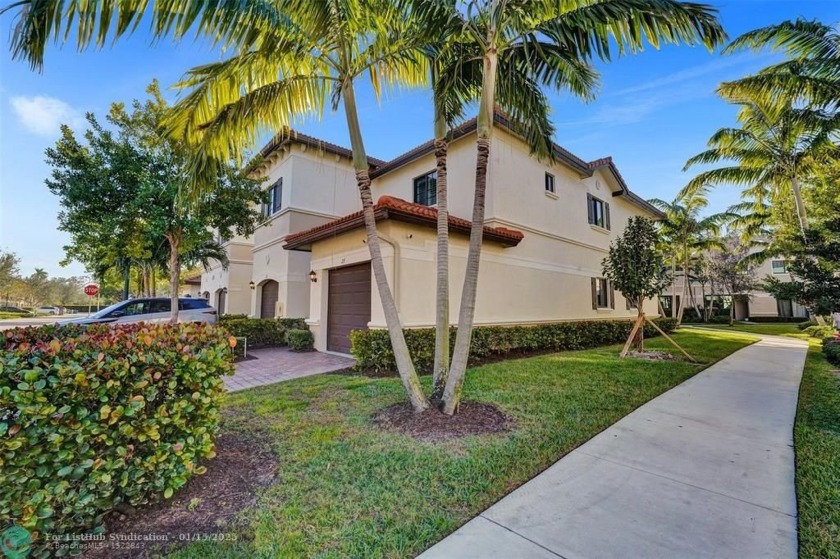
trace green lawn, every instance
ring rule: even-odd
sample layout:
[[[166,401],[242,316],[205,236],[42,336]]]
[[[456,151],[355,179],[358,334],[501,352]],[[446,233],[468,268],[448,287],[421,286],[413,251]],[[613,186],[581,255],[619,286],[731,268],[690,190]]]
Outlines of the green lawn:
[[[791,337],[805,338],[809,337],[798,329],[796,323],[736,323],[731,326],[727,324],[691,324],[686,326],[702,328],[710,328],[742,332],[771,335],[779,335]]]
[[[796,453],[797,493],[799,512],[799,559],[840,559],[840,374],[822,355],[819,341],[812,340],[800,389],[798,413],[794,432]]]
[[[474,437],[440,443],[419,443],[408,437],[384,432],[372,425],[370,418],[375,411],[405,399],[398,379],[321,375],[233,394],[226,405],[226,428],[266,441],[281,460],[278,481],[263,491],[256,507],[243,515],[240,542],[194,543],[171,556],[183,559],[198,559],[256,557],[411,557],[438,541],[472,517],[588,439],[644,403],[697,373],[702,367],[682,362],[655,362],[618,359],[619,346],[494,363],[469,370],[464,398],[494,403],[516,420],[515,430],[501,435]],[[674,337],[696,358],[707,365],[757,340],[749,335],[685,329]],[[670,349],[666,341],[658,338],[648,342],[651,349]]]

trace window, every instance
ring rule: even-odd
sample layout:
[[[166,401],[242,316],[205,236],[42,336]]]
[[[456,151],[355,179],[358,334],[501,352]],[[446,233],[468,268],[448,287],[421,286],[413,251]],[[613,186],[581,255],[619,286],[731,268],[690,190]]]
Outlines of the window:
[[[793,317],[793,305],[791,300],[787,299],[777,299],[777,312],[779,317],[789,318]]]
[[[587,193],[588,219],[590,224],[609,230],[611,229],[610,218],[610,211],[609,204],[600,199],[595,197]]]
[[[148,301],[142,300],[137,301],[132,301],[127,303],[121,307],[112,311],[109,315],[110,318],[117,318],[123,316],[133,316],[147,313],[148,305]]]
[[[205,300],[201,299],[181,299],[179,304],[180,310],[193,310],[204,309],[209,308],[209,304]],[[207,295],[209,296],[209,292]]]
[[[605,309],[614,308],[614,297],[613,288],[607,279],[603,278],[591,278],[592,294],[592,309]]]
[[[545,173],[545,191],[551,193],[555,193],[555,176],[549,173]]]
[[[152,300],[149,304],[149,313],[159,313],[170,312],[171,308],[171,300]]]
[[[437,172],[434,171],[420,177],[414,178],[414,203],[427,206],[432,206],[437,204]]]
[[[264,215],[267,217],[276,213],[281,209],[282,197],[282,177],[269,188],[269,198],[268,203],[264,205]]]
[[[772,272],[775,275],[783,274],[787,273],[786,262],[783,260],[774,260],[771,262]]]

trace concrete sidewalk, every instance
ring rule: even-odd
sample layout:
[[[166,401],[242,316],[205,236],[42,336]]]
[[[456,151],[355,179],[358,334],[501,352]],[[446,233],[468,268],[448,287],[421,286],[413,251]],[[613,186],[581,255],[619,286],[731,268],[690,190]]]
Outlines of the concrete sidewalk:
[[[796,412],[798,389],[807,350],[807,341],[766,336],[760,342],[739,351],[636,410],[577,449],[421,555],[423,559],[464,557],[505,558],[623,559],[627,558],[708,559],[791,558],[797,557],[797,532],[792,429]]]

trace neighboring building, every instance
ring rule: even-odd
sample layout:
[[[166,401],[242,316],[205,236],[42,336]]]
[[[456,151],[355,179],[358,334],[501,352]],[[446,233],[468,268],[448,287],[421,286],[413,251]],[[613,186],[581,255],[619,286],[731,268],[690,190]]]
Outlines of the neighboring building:
[[[735,320],[790,318],[808,318],[808,312],[806,308],[799,304],[790,300],[778,300],[770,293],[758,289],[734,296],[734,310]],[[696,315],[697,308],[702,312],[714,304],[714,314],[729,314],[730,305],[733,304],[732,298],[722,293],[708,282],[704,283],[691,279],[689,283],[684,314],[688,317]],[[758,282],[769,276],[784,282],[792,281],[787,269],[785,259],[781,257],[771,257],[753,270],[753,277]],[[665,315],[672,316],[681,303],[683,295],[684,275],[678,269],[672,286],[668,287],[659,298]]]
[[[263,187],[269,191],[269,201],[262,209],[266,220],[250,238],[237,238],[223,244],[228,250],[230,265],[226,271],[217,263],[203,274],[201,292],[221,313],[241,313],[263,318],[308,316],[310,289],[310,257],[308,253],[284,251],[281,243],[288,234],[325,223],[361,208],[349,150],[293,131],[278,136],[262,149],[251,172],[255,177],[264,179]],[[371,169],[384,165],[382,161],[370,157]]]
[[[212,266],[204,271],[201,276],[200,296],[204,297],[220,314],[251,314],[251,291],[248,286],[252,276],[253,256],[253,241],[248,238],[237,236],[230,240],[222,243],[228,257],[229,262],[227,268],[223,268],[219,262],[214,261]]]
[[[196,298],[201,297],[201,275],[195,275],[184,280],[184,285],[181,290],[180,297],[189,297]]]
[[[486,222],[475,319],[477,326],[556,322],[561,320],[630,318],[636,313],[602,276],[602,264],[611,240],[620,235],[629,217],[637,215],[661,219],[660,212],[630,191],[610,158],[587,163],[555,145],[555,163],[541,162],[530,156],[528,146],[510,129],[504,116],[497,114],[487,182]],[[355,328],[385,328],[384,317],[370,270],[369,256],[352,168],[342,172],[344,160],[337,154],[331,169],[306,167],[297,161],[309,161],[306,151],[294,144],[284,156],[294,171],[288,181],[294,194],[300,181],[307,180],[303,193],[311,200],[339,199],[339,191],[348,195],[346,204],[335,203],[331,211],[343,216],[337,219],[311,214],[280,227],[288,259],[276,261],[276,250],[262,262],[256,251],[279,246],[277,232],[258,231],[255,243],[255,281],[263,274],[285,274],[297,300],[286,303],[287,315],[306,315],[318,349],[347,353],[350,346],[347,334]],[[431,141],[387,163],[371,161],[376,214],[387,274],[404,327],[426,327],[434,325],[436,239],[435,160]],[[468,242],[475,169],[475,120],[454,129],[448,160],[450,227],[450,300],[453,324],[457,320]],[[268,173],[276,181],[283,172],[282,161]],[[650,315],[658,314],[656,301],[650,300],[645,307]]]

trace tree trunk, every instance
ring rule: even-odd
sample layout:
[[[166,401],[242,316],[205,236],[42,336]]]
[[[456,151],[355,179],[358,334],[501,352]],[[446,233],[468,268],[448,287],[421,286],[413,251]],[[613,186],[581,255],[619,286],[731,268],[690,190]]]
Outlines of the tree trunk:
[[[438,135],[438,119],[436,119],[436,131],[435,150],[437,174],[437,204],[438,208],[437,225],[437,278],[436,301],[436,331],[431,402],[437,402],[441,400],[449,374],[450,342],[449,329],[450,325],[449,292],[449,252],[447,182],[447,144],[445,122],[442,136]]]
[[[144,296],[148,298],[152,296],[151,293],[151,281],[150,266],[148,263],[144,263],[142,267]]]
[[[359,123],[353,86],[348,79],[342,86],[344,105],[350,138],[354,167],[362,205],[369,252],[371,257],[371,265],[382,305],[396,363],[399,374],[412,406],[417,413],[428,408],[428,401],[424,394],[407,345],[395,301],[388,283],[375,221],[374,204],[371,192],[367,158]]]
[[[797,214],[801,231],[804,237],[809,227],[806,210],[804,202],[799,184],[798,177],[794,176],[793,175],[791,185],[794,196]]]
[[[735,297],[733,294],[731,297],[730,309],[729,324],[731,327],[734,323],[735,315]]]
[[[130,264],[126,263],[125,268],[123,272],[123,294],[122,299],[126,301],[129,297],[130,289]]]
[[[677,319],[677,326],[681,325],[683,318],[686,301],[688,296],[689,276],[689,263],[688,250],[687,246],[684,246],[683,259],[683,280],[682,293],[679,308]]]
[[[640,297],[637,305],[638,313],[638,318],[641,322],[641,326],[638,331],[637,335],[638,339],[638,350],[640,353],[644,353],[644,329],[645,325],[644,318],[645,314],[643,308],[644,298]]]
[[[156,280],[156,271],[153,267],[152,269],[151,278],[151,296],[153,297],[157,297]]]
[[[443,400],[443,412],[449,415],[456,413],[460,402],[469,355],[474,318],[481,250],[483,238],[487,173],[494,121],[494,109],[497,62],[497,52],[491,48],[485,55],[484,62],[481,105],[477,119],[477,145],[476,174],[473,213],[465,275],[461,298],[458,327],[449,378],[445,388]]]
[[[170,271],[171,307],[170,324],[177,324],[179,317],[179,294],[180,272],[180,264],[179,251],[181,238],[179,233],[168,233],[167,236],[170,246],[170,252],[169,265]]]

